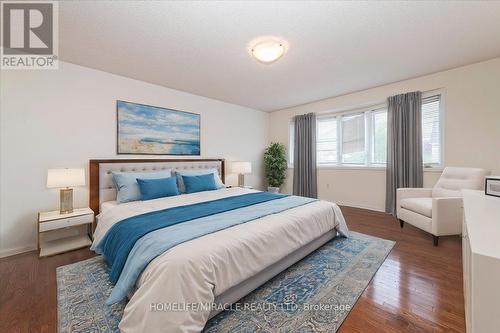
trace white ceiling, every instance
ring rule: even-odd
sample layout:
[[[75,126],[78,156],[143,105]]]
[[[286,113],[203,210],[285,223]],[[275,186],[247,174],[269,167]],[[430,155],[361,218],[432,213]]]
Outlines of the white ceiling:
[[[60,59],[85,66],[228,102],[266,111],[275,110],[451,68],[500,56],[500,2],[268,2],[198,2],[81,1],[60,3],[59,27]],[[282,59],[272,65],[263,65],[250,58],[248,52],[249,42],[260,36],[272,36],[284,38],[289,43],[289,50]]]

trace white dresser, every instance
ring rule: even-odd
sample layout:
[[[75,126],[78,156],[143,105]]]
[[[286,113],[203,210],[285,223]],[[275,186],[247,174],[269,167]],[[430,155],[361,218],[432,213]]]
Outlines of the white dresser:
[[[463,255],[464,291],[465,304],[466,326],[468,333],[495,333],[500,332],[500,198],[487,196],[482,191],[463,190],[464,212],[462,249]]]

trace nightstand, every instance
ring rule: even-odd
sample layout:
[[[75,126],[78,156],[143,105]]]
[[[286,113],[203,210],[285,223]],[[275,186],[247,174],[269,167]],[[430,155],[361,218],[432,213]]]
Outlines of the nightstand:
[[[45,239],[48,234],[57,230],[85,225],[87,225],[89,232],[94,219],[94,212],[89,208],[79,208],[81,209],[76,209],[71,213],[61,215],[59,211],[41,212],[38,215],[38,242],[39,256],[42,257],[63,253],[68,251],[89,246],[92,242],[88,234],[84,234],[68,237],[49,240]]]

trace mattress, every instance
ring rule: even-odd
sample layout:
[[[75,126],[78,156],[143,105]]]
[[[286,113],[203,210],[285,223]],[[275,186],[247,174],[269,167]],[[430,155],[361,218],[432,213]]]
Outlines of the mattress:
[[[104,213],[105,211],[118,205],[118,202],[116,201],[108,201],[100,204],[100,213]]]

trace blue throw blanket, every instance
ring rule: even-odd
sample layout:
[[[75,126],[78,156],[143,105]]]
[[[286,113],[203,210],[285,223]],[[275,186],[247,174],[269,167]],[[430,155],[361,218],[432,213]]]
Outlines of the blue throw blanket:
[[[289,209],[307,204],[317,200],[315,199],[293,196],[286,196],[279,199],[265,202],[233,210],[196,219],[151,232],[139,239],[135,244],[129,254],[118,281],[113,289],[111,294],[107,301],[107,304],[113,304],[125,298],[128,292],[132,290],[139,276],[153,259],[162,254],[169,249],[177,245],[196,238],[257,219],[271,214],[275,214]]]
[[[143,214],[125,219],[114,225],[108,231],[98,245],[96,251],[103,254],[108,264],[111,268],[110,275],[110,280],[113,284],[117,282],[130,252],[138,239],[153,231],[171,226],[188,221],[245,207],[260,203],[283,198],[285,195],[266,192],[257,192],[189,205],[175,207]]]

